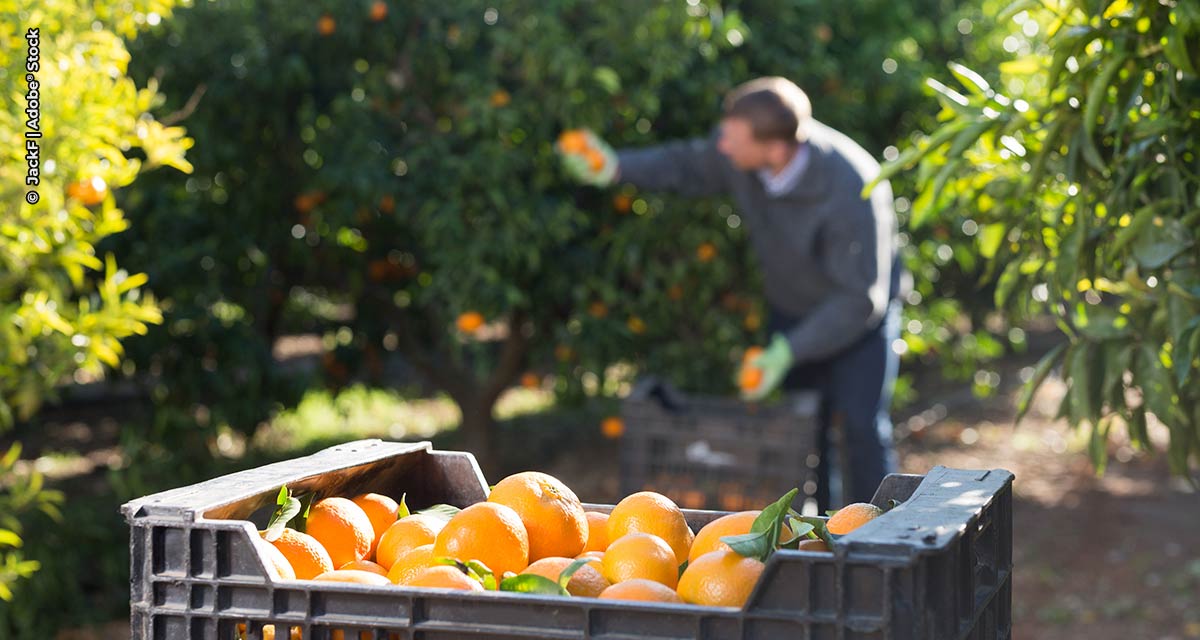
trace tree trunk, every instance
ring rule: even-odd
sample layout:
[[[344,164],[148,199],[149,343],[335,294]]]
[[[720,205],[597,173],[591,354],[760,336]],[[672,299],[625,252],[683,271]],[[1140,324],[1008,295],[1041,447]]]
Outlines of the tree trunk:
[[[455,442],[455,448],[469,452],[474,455],[484,473],[485,478],[491,479],[499,471],[496,467],[498,460],[494,447],[493,433],[496,428],[496,423],[492,412],[494,403],[481,398],[475,399],[459,399],[458,403],[462,413],[462,419]]]

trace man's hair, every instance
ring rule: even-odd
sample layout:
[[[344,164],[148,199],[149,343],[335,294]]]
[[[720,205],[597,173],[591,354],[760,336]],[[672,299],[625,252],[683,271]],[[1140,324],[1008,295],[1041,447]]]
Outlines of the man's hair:
[[[811,105],[807,96],[797,85],[783,77],[763,77],[742,84],[734,88],[726,97],[724,103],[724,116],[744,119],[749,123],[754,136],[760,141],[775,140],[802,142],[807,140],[809,123],[812,118]]]

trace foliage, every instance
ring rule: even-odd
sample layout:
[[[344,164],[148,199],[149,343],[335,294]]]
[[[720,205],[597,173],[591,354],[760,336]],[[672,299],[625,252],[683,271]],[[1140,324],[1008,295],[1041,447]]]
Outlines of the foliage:
[[[1147,416],[1152,414],[1170,429],[1169,462],[1174,473],[1187,474],[1189,459],[1200,455],[1200,400],[1196,357],[1200,354],[1200,268],[1196,246],[1200,238],[1200,162],[1193,143],[1200,130],[1200,9],[1192,2],[1015,2],[1002,13],[1002,47],[1016,55],[993,68],[975,70],[953,63],[950,68],[962,91],[930,79],[943,108],[938,128],[909,148],[888,169],[892,172],[916,163],[920,196],[913,204],[912,224],[969,224],[978,229],[973,243],[994,285],[995,304],[1017,321],[1042,313],[1052,313],[1070,345],[1047,353],[1027,386],[1020,410],[1054,367],[1061,366],[1070,387],[1059,412],[1073,424],[1091,427],[1093,461],[1103,470],[1107,438],[1114,422],[1124,423],[1135,445],[1148,448]]]
[[[28,0],[3,0],[0,10],[7,18],[0,34],[0,91],[17,107],[0,113],[0,138],[9,141],[0,170],[0,198],[11,204],[0,210],[0,431],[30,417],[59,383],[95,379],[122,361],[121,339],[147,331],[147,325],[160,321],[160,313],[152,298],[139,295],[147,276],[123,271],[111,255],[101,260],[95,247],[101,240],[126,229],[127,223],[111,192],[131,183],[141,171],[164,165],[187,171],[183,154],[190,143],[179,127],[167,127],[147,114],[160,100],[153,86],[141,89],[125,74],[129,56],[121,36],[131,37],[149,15],[168,16],[174,2],[162,0],[132,2],[32,2]],[[10,600],[16,579],[29,577],[38,566],[20,556],[22,521],[35,508],[54,516],[61,495],[43,488],[40,474],[14,471],[20,446],[10,448],[0,478],[0,598]]]

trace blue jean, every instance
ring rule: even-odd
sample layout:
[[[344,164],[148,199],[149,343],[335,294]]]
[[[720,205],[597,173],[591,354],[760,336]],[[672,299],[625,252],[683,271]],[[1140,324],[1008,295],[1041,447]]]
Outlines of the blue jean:
[[[843,351],[825,360],[798,364],[788,373],[781,386],[786,390],[815,390],[821,394],[819,445],[821,449],[816,497],[820,514],[831,507],[831,481],[839,481],[843,503],[869,502],[883,477],[897,470],[897,461],[892,438],[893,427],[889,413],[890,402],[900,360],[891,345],[900,335],[900,302],[893,299],[878,327],[870,330]],[[785,332],[799,321],[771,309],[768,320],[769,332]],[[838,478],[831,478],[831,463],[833,456],[839,456],[837,467],[844,469]],[[836,428],[842,439],[841,452],[835,449],[830,427]]]

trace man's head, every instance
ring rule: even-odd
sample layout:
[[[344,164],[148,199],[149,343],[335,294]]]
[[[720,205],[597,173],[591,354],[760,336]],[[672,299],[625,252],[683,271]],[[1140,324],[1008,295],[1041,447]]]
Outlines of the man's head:
[[[782,167],[791,159],[798,145],[807,139],[808,125],[811,119],[811,105],[805,93],[791,81],[781,77],[764,77],[742,84],[731,91],[725,99],[718,148],[736,167],[743,170]]]

